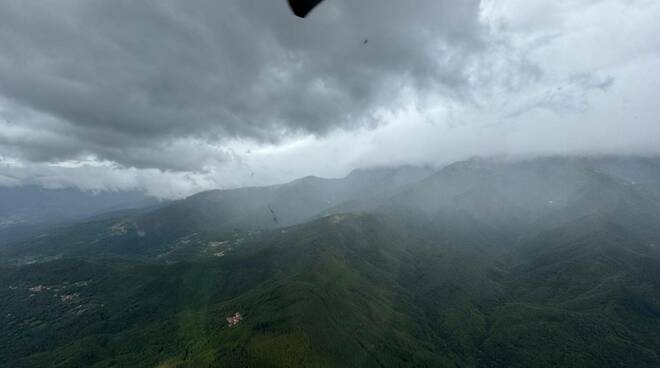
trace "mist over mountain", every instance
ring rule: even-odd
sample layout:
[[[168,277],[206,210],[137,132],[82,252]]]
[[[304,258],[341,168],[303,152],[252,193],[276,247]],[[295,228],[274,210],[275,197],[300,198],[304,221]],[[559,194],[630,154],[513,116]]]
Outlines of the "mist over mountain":
[[[57,366],[291,366],[603,367],[653,367],[660,364],[660,168],[659,158],[613,157],[553,157],[517,160],[476,159],[454,163],[438,170],[405,166],[354,171],[340,180],[308,177],[281,185],[204,192],[154,209],[97,217],[72,226],[56,228],[39,237],[15,243],[0,251],[0,307],[5,320],[1,332],[0,366],[14,367]]]
[[[0,368],[138,367],[177,368],[253,367],[660,368],[660,21],[660,1],[646,0],[219,0],[75,0],[41,1],[0,0]]]
[[[51,226],[71,224],[93,216],[113,211],[128,210],[151,206],[158,204],[158,200],[141,192],[133,191],[121,191],[111,192],[107,191],[89,192],[73,188],[49,189],[36,186],[0,187],[0,246],[37,232]]]
[[[375,205],[385,200],[402,188],[432,174],[431,168],[399,167],[355,171],[341,179],[326,179],[314,177],[307,177],[277,186],[244,188],[203,192],[143,214],[134,215],[87,222],[69,229],[63,228],[37,240],[13,247],[18,254],[34,247],[38,252],[56,255],[61,251],[70,252],[79,251],[87,255],[98,251],[114,255],[162,252],[175,244],[178,239],[195,234],[209,233],[216,234],[227,234],[237,231],[257,231],[290,226],[314,219],[328,213],[338,212],[342,205],[357,203]]]

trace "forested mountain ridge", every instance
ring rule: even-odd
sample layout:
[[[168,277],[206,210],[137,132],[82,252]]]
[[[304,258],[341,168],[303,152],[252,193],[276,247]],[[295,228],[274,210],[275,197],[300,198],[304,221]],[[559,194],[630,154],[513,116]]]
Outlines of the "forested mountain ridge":
[[[2,255],[5,264],[0,270],[0,367],[74,366],[217,367],[271,366],[414,367],[654,367],[660,365],[660,199],[654,190],[660,177],[658,159],[616,158],[552,158],[513,162],[474,160],[453,164],[432,173],[422,170],[417,180],[401,180],[392,185],[392,170],[356,173],[343,180],[307,178],[284,186],[203,193],[145,214],[95,221],[60,230],[57,234],[16,245]]]

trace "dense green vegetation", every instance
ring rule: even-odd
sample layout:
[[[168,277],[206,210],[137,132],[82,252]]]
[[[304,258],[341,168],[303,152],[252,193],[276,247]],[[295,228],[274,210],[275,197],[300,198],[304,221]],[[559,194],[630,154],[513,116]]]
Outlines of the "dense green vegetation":
[[[660,367],[660,199],[646,186],[625,183],[618,177],[562,160],[515,165],[462,163],[386,195],[350,199],[337,207],[353,213],[331,214],[293,226],[258,230],[237,225],[226,229],[185,228],[151,237],[137,232],[145,225],[118,229],[125,218],[93,221],[22,244],[4,254],[5,265],[0,268],[0,367],[391,367]],[[131,218],[134,224],[149,220],[166,223],[166,217],[153,220],[156,213],[176,213],[171,209]],[[229,327],[226,318],[238,312],[244,317],[236,327]],[[341,212],[323,207],[323,213]]]

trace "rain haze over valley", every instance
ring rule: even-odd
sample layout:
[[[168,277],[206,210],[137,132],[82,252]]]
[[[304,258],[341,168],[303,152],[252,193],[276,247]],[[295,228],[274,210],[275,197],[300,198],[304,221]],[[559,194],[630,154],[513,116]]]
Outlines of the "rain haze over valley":
[[[146,1],[65,0],[56,2],[0,0],[0,327],[0,367],[660,367],[660,103],[660,0],[415,0],[296,0]]]

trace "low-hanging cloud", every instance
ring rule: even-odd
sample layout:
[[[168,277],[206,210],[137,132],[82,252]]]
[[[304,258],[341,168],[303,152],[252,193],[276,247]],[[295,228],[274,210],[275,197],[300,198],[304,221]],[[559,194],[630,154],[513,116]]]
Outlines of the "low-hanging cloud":
[[[376,111],[390,107],[404,86],[414,85],[416,89],[440,86],[457,95],[469,83],[464,72],[466,58],[484,48],[478,1],[420,0],[413,5],[403,1],[343,0],[326,1],[306,21],[293,17],[284,1],[240,0],[209,1],[68,0],[53,2],[0,1],[0,95],[6,100],[5,111],[13,106],[25,110],[29,118],[21,120],[24,135],[0,138],[6,151],[35,162],[65,160],[90,154],[122,165],[170,170],[198,169],[191,160],[159,157],[159,152],[170,148],[173,140],[184,139],[216,143],[232,139],[247,139],[259,142],[275,142],[292,135],[324,135],[337,129],[351,129],[377,124]],[[35,121],[49,120],[48,132],[40,131]]]
[[[359,0],[326,0],[304,20],[291,15],[285,0],[104,1],[100,0],[0,1],[0,186],[14,185],[73,186],[91,190],[143,189],[159,197],[180,197],[205,189],[279,183],[307,175],[341,176],[358,167],[409,164],[440,165],[474,156],[578,154],[660,154],[660,105],[656,103],[660,79],[660,2],[645,0],[599,0],[550,2],[543,0]]]

